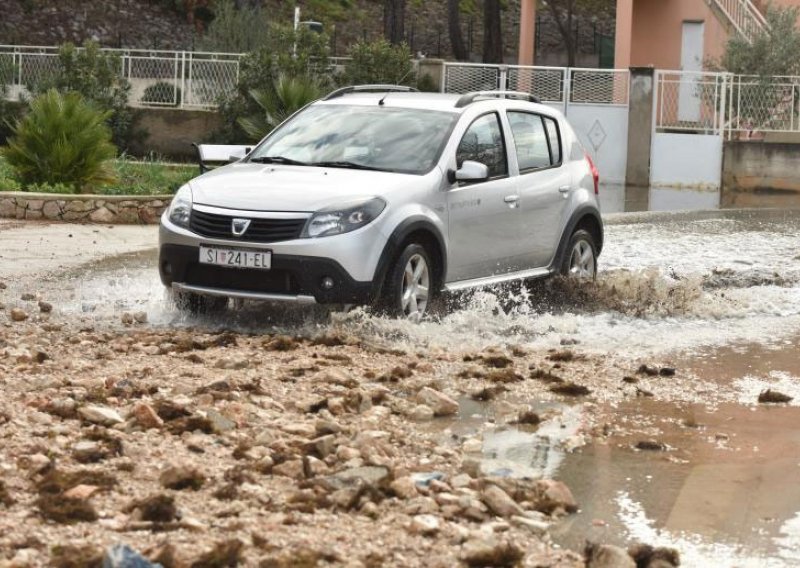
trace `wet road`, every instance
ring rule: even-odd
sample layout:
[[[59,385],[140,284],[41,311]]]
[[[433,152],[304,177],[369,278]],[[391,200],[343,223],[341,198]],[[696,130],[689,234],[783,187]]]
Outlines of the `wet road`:
[[[153,325],[206,325],[265,331],[278,329],[299,333],[327,326],[340,326],[357,335],[403,347],[470,351],[492,345],[515,344],[535,349],[559,347],[566,339],[583,352],[670,364],[713,384],[712,390],[672,393],[669,402],[638,398],[619,403],[599,401],[590,412],[608,423],[608,437],[576,449],[569,442],[584,420],[585,407],[544,406],[538,401],[526,401],[542,412],[552,411],[559,416],[538,431],[486,428],[488,407],[474,406],[460,422],[441,427],[482,435],[484,459],[489,470],[515,475],[555,474],[573,488],[583,510],[555,530],[555,538],[565,546],[580,547],[587,536],[605,542],[643,541],[679,547],[686,566],[792,566],[800,564],[800,352],[800,213],[788,211],[609,215],[606,242],[597,284],[584,290],[554,284],[529,290],[517,287],[479,292],[456,299],[450,311],[439,320],[413,324],[376,318],[357,312],[335,317],[333,322],[277,313],[261,306],[246,306],[216,321],[186,321],[166,300],[155,269],[154,229],[141,227],[113,241],[98,256],[81,257],[89,243],[118,229],[83,234],[74,244],[60,232],[38,242],[26,234],[31,248],[52,247],[64,269],[46,276],[34,262],[9,273],[7,260],[28,258],[8,256],[11,234],[22,244],[17,229],[0,227],[1,275],[15,292],[37,290],[64,311],[97,324],[116,325],[121,311],[146,310]],[[769,386],[796,397],[788,406],[769,408],[755,404],[757,394]],[[668,451],[647,452],[632,448],[641,439],[657,439]]]

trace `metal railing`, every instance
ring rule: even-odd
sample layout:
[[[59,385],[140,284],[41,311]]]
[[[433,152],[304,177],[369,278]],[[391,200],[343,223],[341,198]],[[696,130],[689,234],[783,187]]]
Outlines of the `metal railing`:
[[[136,106],[170,107],[198,109],[214,109],[221,97],[232,92],[238,82],[240,63],[243,54],[181,51],[105,49],[101,51],[118,55],[120,63],[119,73],[131,83],[129,105]],[[40,46],[16,46],[0,45],[0,79],[8,88],[7,96],[14,99],[27,95],[32,87],[47,81],[59,71],[58,47]]]
[[[629,101],[629,89],[630,75],[628,70],[502,65],[496,65],[446,62],[443,66],[441,85],[442,92],[461,94],[474,91],[495,90],[511,90],[531,93],[544,103],[560,107],[565,111],[569,105],[576,104],[615,105],[626,106]]]
[[[753,4],[752,0],[707,0],[709,4],[713,4],[723,13],[738,32],[751,43],[756,33],[762,29],[768,27],[767,21],[759,9]]]
[[[730,74],[722,73],[656,70],[655,75],[654,126],[655,132],[677,132],[721,135],[725,128],[726,107],[728,96]]]
[[[727,129],[730,133],[739,132],[751,137],[755,133],[778,132],[800,132],[800,76],[785,76],[765,77],[737,75],[732,77],[730,83],[730,98]]]

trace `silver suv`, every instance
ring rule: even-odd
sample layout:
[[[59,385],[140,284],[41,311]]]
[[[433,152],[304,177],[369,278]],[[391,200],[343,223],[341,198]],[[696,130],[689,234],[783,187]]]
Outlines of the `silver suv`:
[[[603,242],[603,228],[598,205],[598,173],[563,115],[524,93],[484,92],[459,95],[421,93],[395,86],[362,86],[342,88],[302,109],[267,136],[243,159],[195,178],[180,189],[161,220],[159,269],[163,283],[172,289],[179,306],[193,310],[220,308],[231,298],[335,304],[373,304],[394,315],[421,317],[438,293],[560,274],[593,279]]]

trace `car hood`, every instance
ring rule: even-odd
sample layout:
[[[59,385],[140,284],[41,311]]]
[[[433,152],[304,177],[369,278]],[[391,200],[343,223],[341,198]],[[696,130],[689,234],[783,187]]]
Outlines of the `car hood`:
[[[252,164],[243,163],[231,165],[211,171],[191,181],[192,197],[195,204],[251,211],[310,212],[362,197],[382,195],[407,185],[419,176],[412,175],[337,168]]]

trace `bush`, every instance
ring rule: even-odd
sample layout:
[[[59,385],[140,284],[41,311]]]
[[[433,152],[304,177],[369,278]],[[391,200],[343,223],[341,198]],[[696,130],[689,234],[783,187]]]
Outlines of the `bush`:
[[[97,186],[113,181],[114,177],[110,162],[117,152],[111,141],[111,133],[106,123],[110,113],[98,111],[77,93],[62,94],[55,90],[51,90],[31,101],[29,112],[15,126],[8,147],[1,152],[23,184],[65,184],[81,190],[90,190]]]
[[[171,106],[176,107],[180,104],[182,92],[180,87],[164,81],[160,81],[145,88],[141,101],[143,104],[154,104],[162,106]]]
[[[758,30],[750,43],[740,34],[733,34],[727,44],[723,55],[719,62],[711,62],[710,67],[717,68],[737,74],[750,75],[758,75],[762,77],[800,75],[800,30],[797,26],[798,7],[782,7],[769,5],[765,14],[769,28]]]
[[[424,92],[439,92],[439,89],[436,84],[432,76],[428,74],[422,74],[418,77],[416,86],[419,91]]]
[[[320,97],[321,91],[316,81],[308,76],[291,77],[287,76],[282,76],[265,90],[253,90],[250,94],[252,99],[260,108],[260,112],[248,117],[240,117],[237,122],[252,142],[260,140],[286,119],[302,108]]]
[[[406,44],[394,45],[383,39],[368,43],[360,42],[351,47],[348,54],[351,59],[348,63],[344,72],[339,78],[339,83],[343,85],[370,84],[391,84],[415,86],[416,80],[409,48]]]
[[[60,47],[58,54],[58,65],[55,73],[34,84],[28,85],[28,90],[38,96],[54,88],[62,93],[76,92],[103,111],[110,111],[107,119],[114,143],[123,150],[143,134],[135,129],[135,113],[127,106],[131,86],[120,73],[122,63],[117,55],[101,51],[96,42],[86,42],[81,50],[69,43]]]
[[[260,106],[251,96],[252,91],[263,92],[273,91],[276,82],[280,77],[299,78],[313,76],[321,94],[333,88],[333,78],[329,60],[328,36],[302,28],[296,31],[289,27],[272,25],[267,32],[268,40],[265,46],[246,55],[241,61],[239,79],[236,90],[232,95],[219,101],[219,111],[223,117],[224,125],[222,129],[215,133],[215,140],[222,142],[239,143],[249,137],[240,124],[240,119],[254,116],[263,112]],[[292,53],[296,44],[296,54]]]
[[[8,86],[13,82],[14,66],[10,58],[4,56],[0,56],[0,145],[4,144],[6,139],[10,132],[10,124],[19,117],[21,109],[19,103],[14,103],[8,100]]]
[[[115,166],[118,177],[118,181],[103,189],[102,194],[121,195],[160,195],[174,193],[183,185],[198,174],[198,169],[196,165],[186,165],[166,164],[151,159],[137,160],[126,158],[115,161]]]
[[[206,32],[199,41],[199,49],[206,51],[233,53],[241,53],[255,50],[267,44],[269,36],[263,32],[269,29],[269,23],[267,13],[260,5],[252,6],[243,6],[239,10],[231,0],[217,0],[215,7],[215,15]]]

